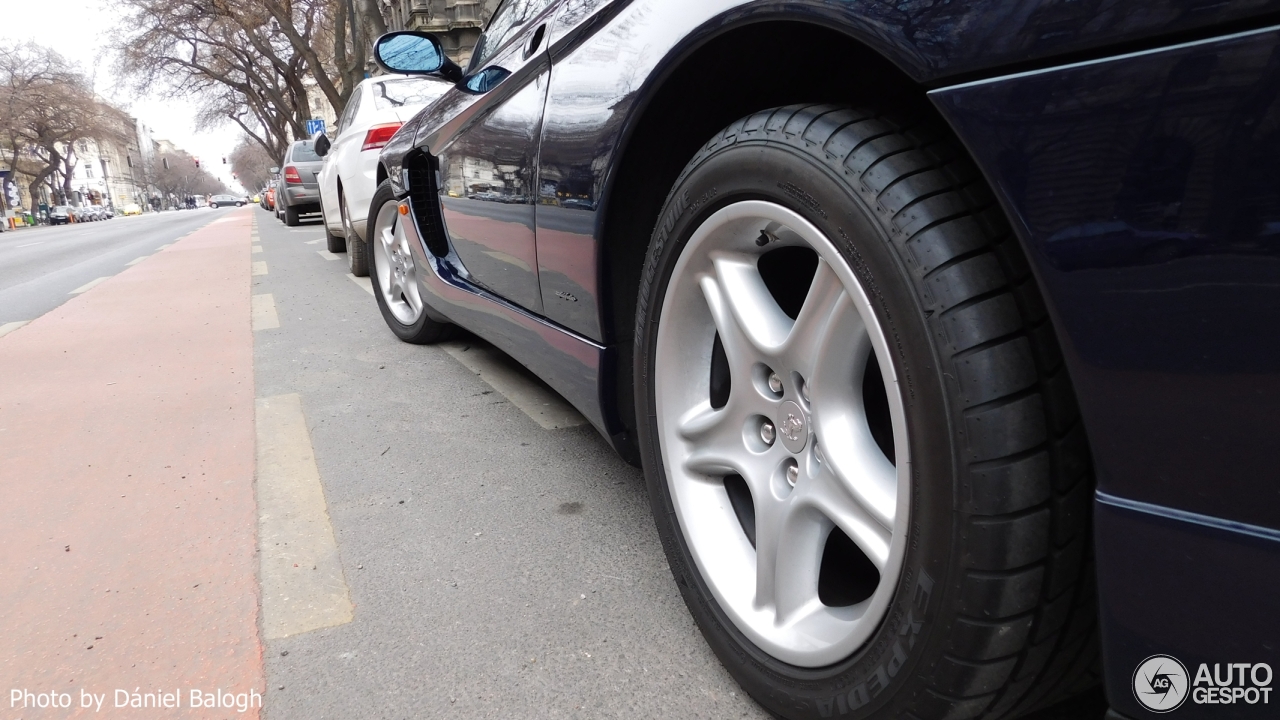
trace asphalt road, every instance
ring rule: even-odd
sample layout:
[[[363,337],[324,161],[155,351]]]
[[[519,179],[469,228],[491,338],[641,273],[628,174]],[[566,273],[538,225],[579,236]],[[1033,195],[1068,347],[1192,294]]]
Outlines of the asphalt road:
[[[266,642],[266,718],[552,717],[767,717],[739,688],[711,654],[682,603],[654,529],[640,472],[620,461],[589,425],[549,431],[440,347],[401,344],[387,329],[369,292],[348,277],[343,256],[326,257],[318,223],[288,229],[264,211],[255,210],[266,273],[255,277],[253,294],[272,294],[280,327],[255,333],[255,368],[258,398],[299,393],[355,614],[350,623]]]
[[[205,209],[153,213],[89,223],[39,227],[0,233],[0,324],[33,320],[68,300],[74,291],[97,279],[115,275],[139,258],[151,255],[162,247],[230,211]]]

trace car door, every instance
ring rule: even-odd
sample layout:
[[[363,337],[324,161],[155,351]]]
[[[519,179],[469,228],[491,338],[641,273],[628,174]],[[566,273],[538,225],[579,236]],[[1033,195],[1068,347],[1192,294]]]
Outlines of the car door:
[[[338,190],[340,175],[339,170],[345,155],[351,154],[352,145],[358,143],[357,133],[352,131],[352,126],[359,111],[360,103],[363,96],[363,85],[358,85],[353,92],[338,122],[320,177],[320,185],[325,224],[332,231],[340,233],[342,228]],[[358,144],[355,152],[359,153]]]
[[[545,49],[545,34],[559,0],[508,0],[500,5],[480,39],[460,91],[477,97],[448,124],[448,140],[431,144],[440,174],[439,191],[446,234],[471,281],[516,304],[536,313],[542,313],[542,299],[539,287],[535,238],[535,209],[538,143],[549,75],[549,61]]]

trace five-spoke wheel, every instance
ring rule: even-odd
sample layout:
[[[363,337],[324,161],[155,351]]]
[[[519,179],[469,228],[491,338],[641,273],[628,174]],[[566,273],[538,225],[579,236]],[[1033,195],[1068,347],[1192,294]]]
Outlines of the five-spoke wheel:
[[[864,290],[828,238],[798,214],[775,203],[751,200],[730,204],[708,217],[692,234],[672,272],[659,322],[656,349],[656,411],[669,487],[681,529],[705,581],[736,626],[766,652],[790,664],[813,668],[840,660],[865,641],[883,617],[901,570],[911,488],[902,404],[890,366],[874,360],[889,350]],[[824,558],[839,554],[841,569],[824,578]],[[776,279],[786,276],[794,287],[778,287]]]

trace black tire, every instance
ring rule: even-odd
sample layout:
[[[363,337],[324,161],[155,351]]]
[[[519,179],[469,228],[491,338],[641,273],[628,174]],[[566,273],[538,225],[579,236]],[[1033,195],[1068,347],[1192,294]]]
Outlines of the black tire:
[[[294,206],[286,205],[284,209],[284,221],[286,225],[292,227],[300,225],[298,210]]]
[[[430,312],[425,308],[413,325],[406,325],[398,320],[387,305],[384,298],[377,272],[370,272],[370,277],[376,302],[388,326],[397,337],[405,342],[415,344],[431,344],[449,339],[455,331],[455,326],[449,323],[436,321],[430,317]],[[378,213],[385,204],[397,202],[389,181],[384,180],[378,187],[371,201],[367,223],[366,235],[370,238],[375,238],[375,224]]]
[[[875,717],[926,720],[1017,717],[1097,684],[1098,652],[1090,532],[1091,462],[1070,384],[1043,302],[1016,240],[981,176],[951,137],[931,124],[900,123],[877,113],[835,106],[795,106],[759,112],[732,124],[704,146],[687,166],[666,201],[650,244],[638,299],[635,369],[639,441],[655,519],[678,587],[711,648],[746,691],[770,711],[786,718]],[[905,564],[886,618],[864,645],[836,664],[811,670],[784,663],[762,652],[727,619],[693,562],[672,503],[659,446],[653,380],[658,318],[674,264],[695,228],[716,209],[740,199],[767,199],[799,213],[832,239],[869,294],[876,317],[896,343],[895,370],[905,381],[903,393],[914,480]]]
[[[350,272],[357,277],[364,277],[369,275],[368,255],[368,245],[356,234],[353,224],[349,221],[349,212],[344,194],[340,193],[340,209],[342,221],[343,231],[348,249],[348,263]]]
[[[343,253],[347,252],[347,244],[345,238],[341,235],[333,233],[329,228],[326,221],[326,217],[322,204],[321,209],[321,218],[324,225],[326,236],[326,245],[329,252],[334,253]]]

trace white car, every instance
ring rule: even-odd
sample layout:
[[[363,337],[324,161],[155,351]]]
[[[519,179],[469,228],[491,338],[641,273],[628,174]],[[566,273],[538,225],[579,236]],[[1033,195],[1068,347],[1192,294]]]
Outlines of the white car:
[[[328,149],[324,154],[324,164],[318,176],[323,219],[331,253],[347,251],[351,272],[360,277],[368,274],[365,234],[367,212],[376,187],[376,170],[379,153],[399,127],[454,86],[451,82],[427,76],[383,75],[363,80],[352,94],[339,120]]]

